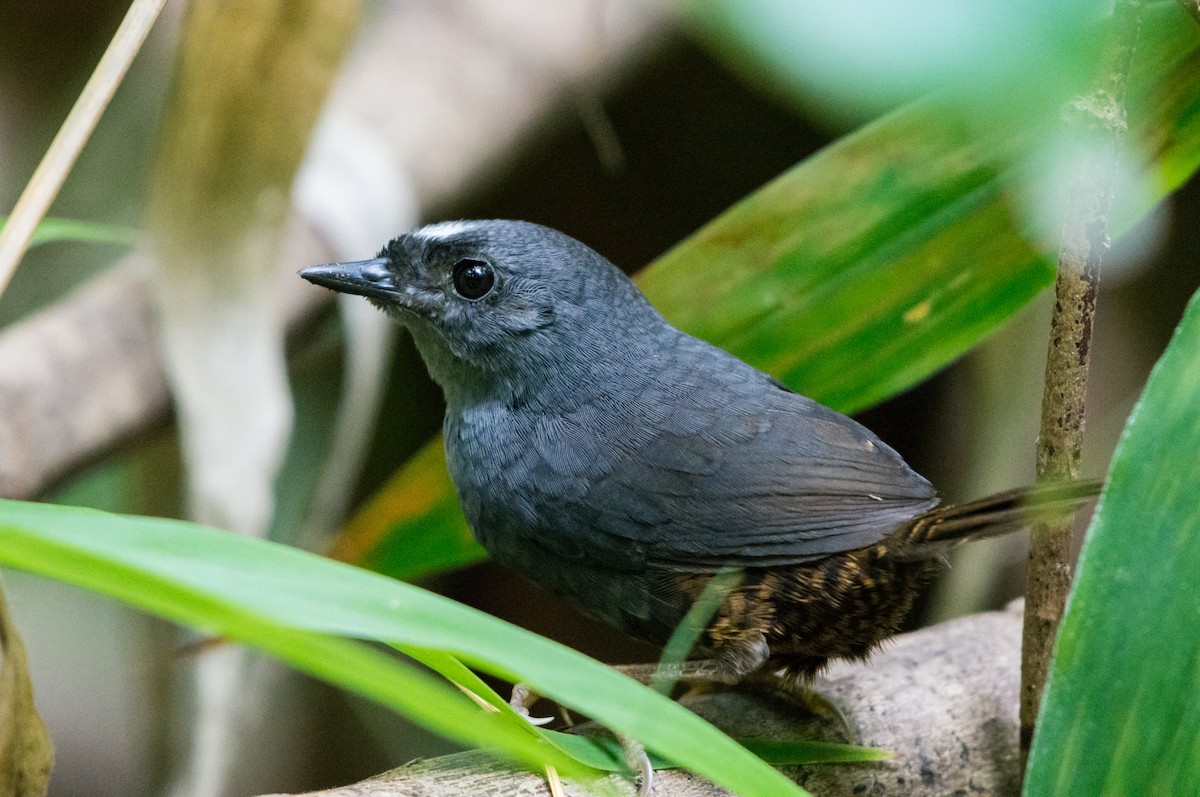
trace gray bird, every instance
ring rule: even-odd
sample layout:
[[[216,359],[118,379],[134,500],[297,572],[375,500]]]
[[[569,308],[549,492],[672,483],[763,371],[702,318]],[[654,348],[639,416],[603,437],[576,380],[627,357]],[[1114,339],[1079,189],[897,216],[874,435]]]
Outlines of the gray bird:
[[[931,485],[870,431],[723,351],[671,327],[622,272],[590,248],[558,231],[520,221],[453,221],[427,226],[390,241],[373,260],[308,267],[299,274],[315,284],[366,297],[407,328],[446,400],[444,435],[448,466],[470,527],[491,556],[592,615],[644,640],[663,645],[715,573],[734,567],[740,575],[699,640],[724,680],[735,681],[767,665],[800,682],[809,679],[832,657],[864,657],[881,640],[896,632],[951,544],[1027,526],[1034,511],[1071,509],[1098,489],[1093,482],[1016,490],[968,504],[942,508]]]

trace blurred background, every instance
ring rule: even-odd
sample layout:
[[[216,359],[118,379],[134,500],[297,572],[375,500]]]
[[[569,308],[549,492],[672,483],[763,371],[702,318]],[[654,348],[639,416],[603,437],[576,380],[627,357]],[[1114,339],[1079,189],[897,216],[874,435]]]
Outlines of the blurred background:
[[[404,143],[410,184],[398,188],[396,219],[520,218],[553,226],[587,243],[631,274],[753,190],[868,119],[929,87],[911,83],[853,102],[831,102],[746,67],[712,20],[686,19],[666,4],[523,0],[502,10],[467,1],[367,3],[347,65],[351,73],[376,41],[425,39],[433,60],[374,87],[376,102],[399,104],[380,116],[436,120],[440,127]],[[186,731],[172,716],[187,692],[173,675],[206,652],[176,630],[93,594],[11,571],[3,574],[16,620],[27,641],[38,705],[58,749],[51,795],[151,795],[166,789]],[[1032,481],[1049,309],[1045,294],[972,353],[911,390],[857,415],[952,501]],[[1200,187],[1192,180],[1114,245],[1104,265],[1089,392],[1085,475],[1101,476],[1123,423],[1200,277],[1192,220],[1200,209]],[[265,663],[256,663],[249,677],[269,682],[238,720],[239,747],[227,793],[301,790],[346,783],[449,747],[387,712]],[[111,0],[49,0],[31,5],[0,0],[0,207],[11,207],[127,7]],[[141,229],[145,224],[153,158],[183,14],[170,4],[52,209],[53,215]],[[295,400],[294,429],[275,488],[278,507],[270,536],[292,541],[304,523],[329,446],[345,369],[343,326],[333,305],[311,297],[290,332],[287,375]],[[178,429],[166,412],[114,448],[64,473],[36,497],[123,512],[183,517],[186,503]],[[440,398],[407,337],[397,334],[376,351],[387,360],[381,402],[350,481],[349,508],[360,505],[441,428]],[[610,662],[649,661],[656,654],[584,619],[514,576],[482,562],[425,580],[425,585]],[[1005,604],[1023,589],[1023,540],[992,540],[963,550],[914,618],[916,625]],[[31,250],[0,302],[0,326],[16,326],[128,255],[123,247],[64,242]],[[474,142],[438,104],[495,114],[478,82],[499,70],[528,102],[509,119],[485,118]],[[465,72],[457,84],[429,76],[456,69]],[[368,257],[396,228],[356,254]]]

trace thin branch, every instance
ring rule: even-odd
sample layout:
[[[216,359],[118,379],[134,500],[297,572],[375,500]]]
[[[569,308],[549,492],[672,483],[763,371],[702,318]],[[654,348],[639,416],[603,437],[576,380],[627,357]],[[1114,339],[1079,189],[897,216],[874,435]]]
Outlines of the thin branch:
[[[1073,183],[1062,234],[1055,301],[1048,348],[1037,459],[1038,482],[1061,482],[1079,478],[1084,420],[1084,401],[1090,356],[1092,329],[1102,256],[1109,246],[1109,213],[1112,208],[1115,176],[1126,125],[1125,97],[1127,78],[1141,23],[1142,0],[1118,0],[1095,89],[1073,103],[1074,119],[1088,140]],[[1031,537],[1022,653],[1021,738],[1022,760],[1027,756],[1047,674],[1051,653],[1071,582],[1071,520],[1036,526]]]
[[[19,198],[8,221],[0,232],[0,295],[4,291],[28,245],[37,226],[45,215],[148,34],[166,0],[134,0],[121,24],[29,182]]]

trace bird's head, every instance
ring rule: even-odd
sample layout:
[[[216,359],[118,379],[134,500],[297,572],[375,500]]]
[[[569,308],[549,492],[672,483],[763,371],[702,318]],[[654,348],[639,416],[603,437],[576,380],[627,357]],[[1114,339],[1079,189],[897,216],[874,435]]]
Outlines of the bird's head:
[[[489,220],[435,223],[391,240],[372,260],[321,265],[300,270],[300,277],[340,292],[362,295],[409,328],[431,372],[451,399],[456,391],[484,389],[526,392],[526,381],[551,378],[597,360],[622,347],[622,336],[636,335],[639,326],[661,324],[661,319],[623,274],[599,254],[565,234],[529,222]]]

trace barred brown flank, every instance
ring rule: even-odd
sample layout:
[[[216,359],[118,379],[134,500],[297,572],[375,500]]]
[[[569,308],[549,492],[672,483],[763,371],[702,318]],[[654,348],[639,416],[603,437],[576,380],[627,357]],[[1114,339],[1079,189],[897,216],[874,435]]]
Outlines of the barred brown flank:
[[[829,556],[821,560],[782,567],[746,568],[739,585],[728,595],[702,637],[706,651],[722,662],[755,660],[751,649],[759,639],[766,641],[765,669],[782,670],[788,679],[807,683],[832,658],[862,659],[883,640],[899,631],[918,596],[938,572],[942,555],[956,544],[1010,532],[1048,515],[1072,511],[1100,490],[1096,481],[1015,489],[970,503],[935,508],[910,520],[874,546]],[[678,592],[694,601],[712,576],[690,573],[661,575],[676,580]],[[749,674],[732,672],[730,680]]]

